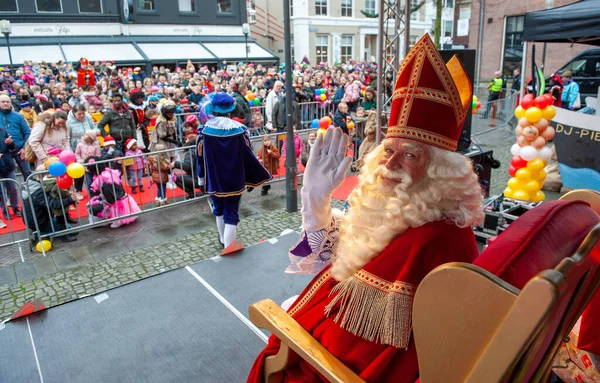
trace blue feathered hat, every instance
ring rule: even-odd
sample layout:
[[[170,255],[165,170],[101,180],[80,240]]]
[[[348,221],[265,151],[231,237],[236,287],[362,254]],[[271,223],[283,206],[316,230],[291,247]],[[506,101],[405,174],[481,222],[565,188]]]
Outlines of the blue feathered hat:
[[[212,112],[220,113],[225,114],[232,112],[236,107],[235,101],[233,97],[226,93],[220,92],[211,94],[212,98],[211,103],[212,108]]]

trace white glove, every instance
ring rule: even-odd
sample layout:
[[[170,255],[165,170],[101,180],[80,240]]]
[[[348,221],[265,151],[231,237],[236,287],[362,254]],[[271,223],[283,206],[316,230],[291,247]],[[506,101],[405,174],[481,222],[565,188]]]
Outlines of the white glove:
[[[352,161],[351,156],[346,156],[349,139],[348,135],[344,134],[340,128],[328,129],[324,137],[318,135],[305,169],[303,186],[301,191],[303,227],[306,231],[317,231],[327,228],[331,222],[332,212],[330,203],[333,191],[342,184]]]

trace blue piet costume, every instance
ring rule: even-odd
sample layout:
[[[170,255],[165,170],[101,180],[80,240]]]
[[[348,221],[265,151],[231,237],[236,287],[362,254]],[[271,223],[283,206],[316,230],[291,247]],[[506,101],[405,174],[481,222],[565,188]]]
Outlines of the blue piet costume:
[[[251,147],[247,127],[225,116],[236,108],[234,98],[225,93],[214,93],[209,96],[209,101],[202,106],[203,114],[210,117],[205,123],[199,136],[197,145],[203,145],[203,154],[204,164],[198,164],[205,167],[205,183],[206,191],[210,196],[213,203],[213,212],[216,217],[221,241],[226,247],[235,240],[235,227],[239,221],[238,209],[241,195],[247,187],[258,187],[272,178],[268,171],[262,166],[254,154]]]

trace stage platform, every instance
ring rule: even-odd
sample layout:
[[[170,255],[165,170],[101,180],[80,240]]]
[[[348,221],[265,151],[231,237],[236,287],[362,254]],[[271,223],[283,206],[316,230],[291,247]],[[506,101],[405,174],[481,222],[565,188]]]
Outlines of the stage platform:
[[[298,295],[311,279],[311,275],[288,275],[283,272],[289,261],[286,253],[298,239],[298,233],[291,233],[245,249],[239,253],[206,261],[130,284],[0,325],[0,382],[240,382],[244,381],[256,356],[265,345],[268,333],[253,326],[247,318],[248,305],[262,299],[270,298],[279,303],[294,295]]]

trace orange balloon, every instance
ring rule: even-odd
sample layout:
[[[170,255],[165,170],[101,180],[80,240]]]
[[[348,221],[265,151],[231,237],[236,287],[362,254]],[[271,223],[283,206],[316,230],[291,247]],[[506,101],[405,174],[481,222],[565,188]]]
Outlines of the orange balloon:
[[[59,158],[55,156],[52,156],[47,159],[45,163],[45,168],[48,169],[51,163],[55,162],[59,161]]]
[[[347,123],[347,127],[349,130],[353,130],[355,128],[355,124],[353,122],[349,122]]]

